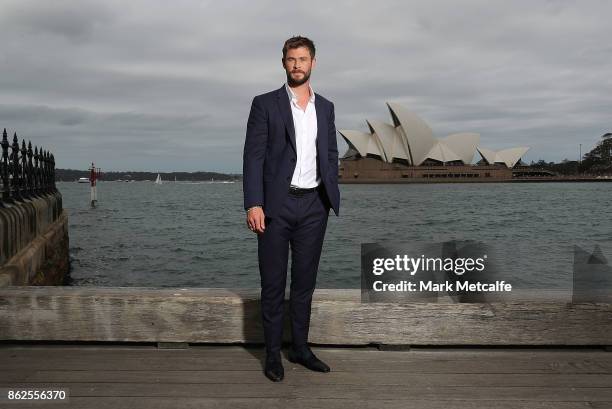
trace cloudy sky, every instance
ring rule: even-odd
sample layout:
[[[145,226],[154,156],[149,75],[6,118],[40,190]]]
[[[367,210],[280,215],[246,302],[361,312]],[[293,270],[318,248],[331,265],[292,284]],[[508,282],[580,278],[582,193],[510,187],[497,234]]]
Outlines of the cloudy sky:
[[[584,152],[593,147],[603,133],[612,131],[612,2],[606,1],[333,1],[180,1],[0,0],[0,126],[52,151],[60,168],[86,169],[92,160],[104,170],[199,171],[240,172],[246,121],[253,96],[280,87],[286,79],[280,62],[283,41],[299,33],[315,40],[318,64],[312,76],[313,88],[336,104],[336,128],[367,131],[365,118],[390,120],[385,101],[400,102],[427,121],[438,137],[461,131],[481,133],[481,146],[493,149],[524,145],[532,148],[523,159],[555,161],[578,158],[580,142]],[[338,135],[341,155],[347,147]]]

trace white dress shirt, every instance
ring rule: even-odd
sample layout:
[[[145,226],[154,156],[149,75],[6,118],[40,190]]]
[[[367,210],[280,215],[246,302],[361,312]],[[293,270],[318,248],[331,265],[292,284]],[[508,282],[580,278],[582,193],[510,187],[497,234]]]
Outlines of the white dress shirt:
[[[315,94],[309,84],[310,97],[305,110],[299,106],[297,97],[291,88],[286,83],[285,85],[290,101],[295,132],[296,146],[297,156],[296,165],[290,185],[302,188],[312,188],[319,185],[320,179],[317,175],[317,151],[316,147],[317,129],[317,119],[315,107]]]

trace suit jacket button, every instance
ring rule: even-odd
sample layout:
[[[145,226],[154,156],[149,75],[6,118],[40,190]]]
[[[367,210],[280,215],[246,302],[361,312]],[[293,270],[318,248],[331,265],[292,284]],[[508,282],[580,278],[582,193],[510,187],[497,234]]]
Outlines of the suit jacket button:
[[[291,158],[291,162],[294,163],[296,162],[296,159],[295,158]]]
[[[289,181],[292,179],[290,177],[286,177],[286,180]]]

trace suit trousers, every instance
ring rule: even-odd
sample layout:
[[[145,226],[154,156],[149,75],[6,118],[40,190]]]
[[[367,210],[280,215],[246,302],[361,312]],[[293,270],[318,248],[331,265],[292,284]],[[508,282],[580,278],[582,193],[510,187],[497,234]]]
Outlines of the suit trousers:
[[[290,311],[292,340],[295,348],[301,348],[307,346],[310,321],[312,297],[315,287],[317,273],[330,207],[331,207],[323,186],[321,184],[317,190],[299,195],[288,194],[278,215],[273,218],[265,218],[265,231],[258,235],[258,254],[261,283],[261,309],[266,349],[267,354],[280,354],[282,342],[284,301],[285,295],[289,250],[291,249]]]

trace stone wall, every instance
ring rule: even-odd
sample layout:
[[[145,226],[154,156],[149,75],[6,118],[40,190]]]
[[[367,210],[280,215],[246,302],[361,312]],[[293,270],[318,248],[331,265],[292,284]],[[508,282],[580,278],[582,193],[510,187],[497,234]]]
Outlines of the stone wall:
[[[45,194],[35,198],[27,199],[13,203],[3,203],[0,209],[0,287],[12,285],[62,285],[68,277],[69,269],[69,246],[67,213],[62,209],[62,195],[58,192]]]

